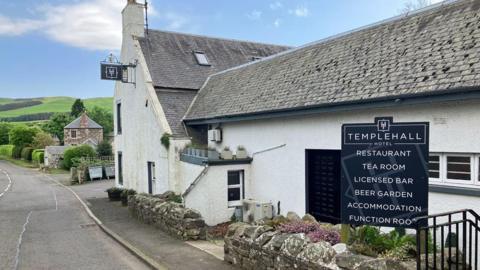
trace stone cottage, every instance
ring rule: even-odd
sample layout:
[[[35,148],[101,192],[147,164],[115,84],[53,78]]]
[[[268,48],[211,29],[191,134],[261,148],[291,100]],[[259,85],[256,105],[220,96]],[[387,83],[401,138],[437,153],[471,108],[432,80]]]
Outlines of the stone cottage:
[[[88,117],[87,113],[83,113],[82,115],[64,127],[64,146],[89,145],[95,147],[101,142],[103,141],[103,127]]]

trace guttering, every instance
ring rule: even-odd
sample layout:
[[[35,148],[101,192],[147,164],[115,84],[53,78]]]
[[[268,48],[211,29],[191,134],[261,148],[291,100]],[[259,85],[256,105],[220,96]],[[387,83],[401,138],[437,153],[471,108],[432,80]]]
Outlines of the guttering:
[[[476,99],[480,99],[480,86],[468,87],[424,93],[400,95],[376,98],[360,100],[331,103],[311,106],[263,111],[259,112],[221,116],[208,118],[188,119],[184,119],[185,124],[189,126],[243,121],[265,119],[285,117],[300,116],[331,112],[338,112],[377,108],[382,108],[405,105],[414,105],[453,101]]]

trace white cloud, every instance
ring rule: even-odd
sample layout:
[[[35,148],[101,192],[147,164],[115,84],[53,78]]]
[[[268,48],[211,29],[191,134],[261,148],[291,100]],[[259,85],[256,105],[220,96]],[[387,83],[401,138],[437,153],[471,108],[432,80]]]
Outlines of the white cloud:
[[[13,19],[0,14],[0,35],[22,35],[34,31],[44,34],[49,38],[67,45],[92,50],[119,50],[121,45],[122,33],[122,22],[121,13],[127,2],[123,0],[74,0],[74,2],[55,5],[50,4],[42,5],[32,8],[28,11],[37,19]],[[165,12],[159,19],[166,24],[166,28],[170,30],[177,30],[185,26],[189,21],[184,17],[172,12]],[[158,17],[156,9],[149,3],[149,17]]]
[[[269,5],[270,9],[275,10],[280,9],[284,6],[283,5],[281,2],[277,1],[275,2],[274,2]]]
[[[309,16],[310,12],[308,8],[304,6],[298,6],[293,10],[289,10],[289,13],[299,17],[305,17]]]
[[[278,28],[278,26],[279,28],[281,24],[281,20],[278,18],[276,19],[275,20],[273,24],[274,26]]]
[[[252,20],[259,20],[261,18],[262,14],[262,12],[257,10],[255,10],[251,11],[251,12],[247,14],[247,17]]]

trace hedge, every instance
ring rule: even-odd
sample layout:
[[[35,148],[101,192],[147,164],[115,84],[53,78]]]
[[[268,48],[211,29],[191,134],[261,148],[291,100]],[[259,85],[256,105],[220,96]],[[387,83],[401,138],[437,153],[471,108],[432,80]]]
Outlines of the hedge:
[[[37,149],[32,152],[32,161],[33,161],[38,164],[43,164],[44,162],[44,150],[42,149]]]
[[[12,157],[13,151],[14,146],[12,145],[0,145],[0,156],[11,157]]]
[[[63,167],[66,169],[70,169],[72,166],[72,159],[76,158],[87,157],[94,157],[96,156],[96,152],[91,146],[87,145],[81,145],[81,146],[70,148],[66,150],[64,154]]]
[[[32,161],[32,153],[34,149],[31,147],[26,147],[22,149],[21,154],[22,159],[28,161]]]
[[[22,153],[23,147],[21,146],[14,146],[12,152],[12,157],[16,159],[20,159],[22,157]]]

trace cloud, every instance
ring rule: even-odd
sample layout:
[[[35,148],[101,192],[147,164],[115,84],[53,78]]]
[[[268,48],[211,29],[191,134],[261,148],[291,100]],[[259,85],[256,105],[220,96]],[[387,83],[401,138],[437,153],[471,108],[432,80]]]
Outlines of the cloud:
[[[276,28],[280,27],[281,21],[278,17],[277,20],[276,18],[273,24]]]
[[[305,17],[309,16],[310,12],[308,8],[304,6],[298,6],[293,10],[289,10],[289,13],[294,15],[298,17]]]
[[[24,19],[14,20],[4,16],[0,15],[0,35],[12,36],[16,36],[24,34],[31,31],[36,30],[42,27],[42,22],[37,21],[28,19]]]
[[[275,10],[280,9],[284,6],[283,5],[281,2],[277,1],[275,2],[274,2],[269,5],[270,9]]]
[[[121,12],[126,5],[126,1],[118,0],[76,0],[70,3],[56,4],[58,5],[48,4],[40,5],[29,9],[29,11],[36,19],[13,19],[0,14],[0,35],[9,36],[17,36],[27,34],[35,31],[46,36],[47,38],[70,46],[92,50],[119,50],[121,46],[122,34],[122,21]],[[166,12],[160,17],[153,5],[149,4],[149,17],[159,17],[160,21],[165,23],[165,28],[172,30],[177,30],[185,26],[189,21],[184,17],[173,12]]]
[[[262,12],[257,10],[255,10],[251,11],[251,12],[247,14],[247,17],[252,20],[259,20],[261,18],[262,14]]]

